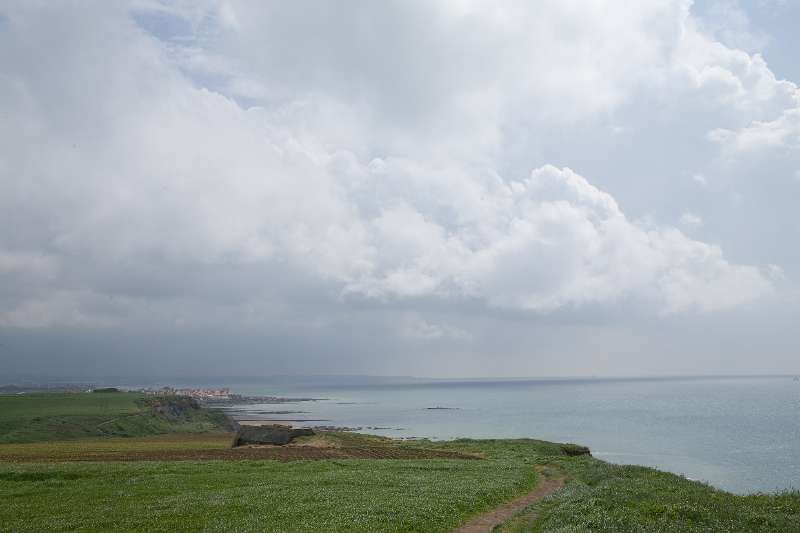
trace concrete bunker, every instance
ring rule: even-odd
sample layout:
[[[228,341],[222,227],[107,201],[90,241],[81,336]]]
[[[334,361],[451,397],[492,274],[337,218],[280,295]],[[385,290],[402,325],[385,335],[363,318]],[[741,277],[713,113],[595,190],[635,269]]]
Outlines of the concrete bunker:
[[[295,437],[314,435],[314,431],[309,428],[292,428],[291,426],[275,424],[270,425],[250,426],[241,426],[234,437],[232,447],[251,445],[285,445],[291,442]]]

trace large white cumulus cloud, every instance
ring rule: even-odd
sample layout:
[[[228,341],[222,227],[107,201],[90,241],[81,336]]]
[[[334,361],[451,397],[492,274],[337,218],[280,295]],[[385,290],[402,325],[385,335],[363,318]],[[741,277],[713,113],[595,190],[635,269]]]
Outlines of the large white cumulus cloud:
[[[214,4],[199,17],[193,6],[139,3],[133,11],[100,3],[91,14],[78,5],[16,4],[5,14],[0,36],[0,284],[0,325],[82,324],[151,313],[180,300],[192,300],[197,308],[225,303],[247,312],[280,270],[334,287],[339,299],[366,298],[383,302],[432,298],[453,305],[469,300],[494,308],[547,312],[586,305],[644,304],[657,314],[730,308],[769,293],[772,281],[760,268],[729,262],[717,246],[691,239],[677,229],[628,218],[612,196],[569,168],[546,165],[521,173],[507,169],[508,148],[555,125],[576,125],[611,112],[635,91],[723,95],[741,116],[740,128],[758,116],[776,114],[795,88],[776,81],[759,59],[720,46],[697,33],[688,19],[688,2],[660,0],[622,9],[606,2],[546,2],[535,13],[522,4],[501,8],[474,2],[359,4],[330,5],[317,14],[288,3]],[[196,40],[187,46],[148,34],[131,16],[158,12],[188,23]],[[254,274],[251,287],[226,300],[207,288],[218,273],[241,267]]]
[[[547,166],[534,170],[527,179],[505,181],[496,176],[442,175],[409,166],[404,161],[372,162],[371,170],[379,175],[366,182],[369,188],[376,187],[373,180],[385,177],[380,187],[391,189],[377,216],[363,221],[361,226],[371,261],[346,279],[346,290],[378,296],[412,296],[428,294],[477,298],[493,306],[545,311],[588,303],[604,304],[627,299],[644,299],[663,311],[710,310],[732,306],[752,299],[769,290],[770,284],[756,268],[730,265],[717,247],[691,240],[676,229],[644,227],[627,219],[612,197],[592,186],[586,179],[570,170]],[[407,187],[422,177],[430,187]]]

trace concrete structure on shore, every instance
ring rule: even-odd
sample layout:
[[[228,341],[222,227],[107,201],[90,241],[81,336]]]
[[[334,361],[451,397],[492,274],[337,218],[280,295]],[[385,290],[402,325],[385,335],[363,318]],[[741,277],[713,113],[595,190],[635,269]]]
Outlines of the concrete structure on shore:
[[[309,428],[293,428],[290,426],[275,424],[270,425],[250,426],[241,426],[237,432],[232,443],[232,447],[248,445],[283,445],[287,444],[297,437],[315,435],[314,431]]]

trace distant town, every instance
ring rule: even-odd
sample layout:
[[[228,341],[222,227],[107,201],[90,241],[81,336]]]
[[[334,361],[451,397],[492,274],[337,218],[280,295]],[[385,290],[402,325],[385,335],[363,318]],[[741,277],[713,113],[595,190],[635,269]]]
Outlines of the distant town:
[[[171,395],[186,396],[201,400],[231,400],[240,397],[230,393],[230,388],[179,388],[167,386],[159,388],[112,387],[108,386],[100,387],[88,384],[26,384],[24,385],[0,385],[0,394],[20,394],[41,392],[64,393],[119,392],[132,392],[150,395]]]
[[[194,399],[206,405],[223,406],[251,404],[277,404],[303,402],[322,400],[326,398],[262,396],[249,396],[233,393],[226,387],[219,388],[197,387],[174,387],[170,386],[156,387],[100,386],[90,384],[70,384],[66,383],[52,384],[43,384],[28,383],[0,385],[0,395],[19,395],[39,393],[63,393],[72,394],[95,393],[117,393],[128,392],[156,396],[182,396]]]
[[[211,400],[230,400],[231,396],[229,388],[181,388],[163,387],[158,389],[149,388],[135,389],[131,389],[130,392],[138,392],[150,395],[175,395],[192,397],[196,399]]]

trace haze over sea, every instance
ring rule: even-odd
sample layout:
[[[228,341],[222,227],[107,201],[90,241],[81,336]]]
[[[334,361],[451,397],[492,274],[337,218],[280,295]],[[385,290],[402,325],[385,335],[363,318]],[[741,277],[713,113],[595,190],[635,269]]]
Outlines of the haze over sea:
[[[232,391],[246,394],[325,398],[315,402],[242,406],[255,418],[286,419],[298,425],[327,425],[363,428],[364,432],[395,437],[425,437],[434,439],[527,437],[588,445],[594,456],[610,462],[650,466],[676,473],[737,493],[767,492],[800,487],[800,383],[791,377],[702,378],[639,379],[433,380],[356,380],[344,378],[286,379],[264,383],[231,384]],[[302,412],[282,415],[262,414],[274,410]]]

